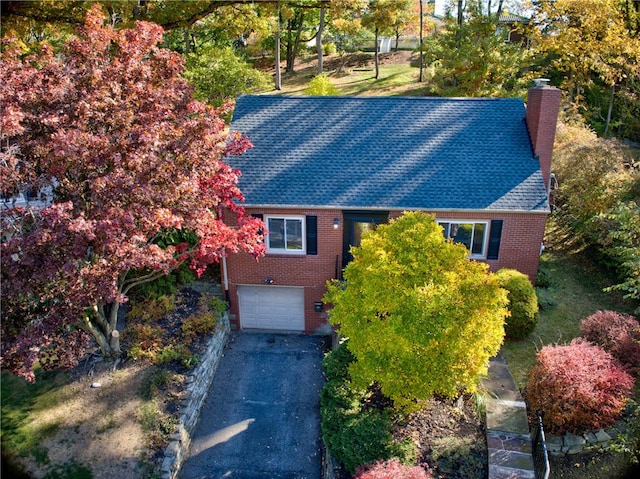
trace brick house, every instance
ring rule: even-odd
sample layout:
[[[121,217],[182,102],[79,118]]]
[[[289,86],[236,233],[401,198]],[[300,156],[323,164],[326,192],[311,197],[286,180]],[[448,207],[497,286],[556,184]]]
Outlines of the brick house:
[[[237,101],[231,128],[247,135],[254,147],[240,156],[226,159],[243,173],[239,185],[245,196],[247,212],[263,219],[267,226],[267,255],[257,261],[246,254],[230,255],[223,266],[224,285],[230,300],[232,321],[237,328],[299,331],[309,333],[328,332],[327,315],[321,303],[327,279],[338,278],[350,258],[349,245],[358,245],[362,233],[411,209],[435,214],[446,236],[469,247],[471,259],[487,262],[493,271],[503,267],[516,268],[535,280],[549,205],[548,189],[560,91],[542,84],[529,90],[527,108],[521,99],[510,98],[330,97],[241,96]]]

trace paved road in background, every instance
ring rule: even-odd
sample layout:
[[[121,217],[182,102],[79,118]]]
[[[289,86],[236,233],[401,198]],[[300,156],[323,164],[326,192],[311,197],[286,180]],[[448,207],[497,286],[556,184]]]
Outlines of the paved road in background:
[[[321,466],[320,436],[319,392],[323,384],[322,360],[326,345],[325,338],[311,336],[262,333],[232,333],[229,344],[225,350],[195,432],[189,457],[182,469],[180,479],[319,479]]]

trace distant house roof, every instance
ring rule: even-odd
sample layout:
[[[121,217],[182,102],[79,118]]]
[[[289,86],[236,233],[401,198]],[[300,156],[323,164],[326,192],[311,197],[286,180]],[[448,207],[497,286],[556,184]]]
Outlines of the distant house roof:
[[[238,157],[228,157],[227,161],[242,172],[239,185],[245,196],[246,206],[405,210],[474,210],[548,212],[547,197],[538,160],[534,156],[525,123],[525,108],[522,99],[462,99],[403,97],[318,97],[242,96],[237,99],[231,128],[247,135],[254,147]]]

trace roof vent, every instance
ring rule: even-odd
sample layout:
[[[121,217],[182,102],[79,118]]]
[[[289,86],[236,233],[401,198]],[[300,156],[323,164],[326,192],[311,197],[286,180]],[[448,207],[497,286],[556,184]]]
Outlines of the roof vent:
[[[549,79],[545,78],[535,78],[534,81],[536,87],[544,87],[548,85],[550,81]]]

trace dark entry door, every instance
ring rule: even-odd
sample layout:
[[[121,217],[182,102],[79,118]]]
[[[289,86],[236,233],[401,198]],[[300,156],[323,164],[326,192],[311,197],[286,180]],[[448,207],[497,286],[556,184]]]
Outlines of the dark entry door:
[[[351,246],[359,246],[363,234],[368,231],[374,230],[378,224],[388,223],[389,212],[347,211],[343,212],[344,227],[343,250],[342,268],[344,269],[353,258],[350,252]]]

